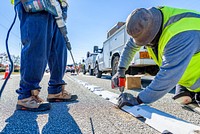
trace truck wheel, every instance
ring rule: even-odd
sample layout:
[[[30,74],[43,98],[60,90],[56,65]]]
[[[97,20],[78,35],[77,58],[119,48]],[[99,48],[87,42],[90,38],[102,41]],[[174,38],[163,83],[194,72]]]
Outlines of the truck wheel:
[[[157,66],[150,66],[146,68],[146,72],[153,76],[154,76],[158,73],[159,69],[159,67]]]
[[[86,73],[85,64],[83,67],[83,73],[85,76]]]
[[[119,60],[119,56],[115,56],[112,62],[112,71],[111,76],[115,75],[117,72]]]
[[[102,74],[102,71],[99,70],[99,67],[97,62],[95,65],[94,72],[95,76],[96,74],[96,78],[101,78]]]
[[[89,69],[89,73],[90,75],[94,75],[93,70],[94,69]]]

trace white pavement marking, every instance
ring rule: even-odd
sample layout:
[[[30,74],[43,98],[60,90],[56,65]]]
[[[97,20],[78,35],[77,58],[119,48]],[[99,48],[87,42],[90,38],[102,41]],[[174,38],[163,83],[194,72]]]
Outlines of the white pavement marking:
[[[147,105],[139,105],[137,106],[130,107],[128,106],[124,106],[122,109],[127,112],[136,117],[142,117],[146,119],[145,122],[147,124],[154,128],[160,132],[164,133],[165,132],[170,132],[174,134],[192,134],[196,131],[199,131],[200,133],[200,126],[195,125],[181,119],[169,114],[151,107]]]
[[[151,107],[147,105],[138,105],[136,106],[126,106],[122,107],[122,109],[135,117],[141,117],[145,118],[145,123],[162,133],[184,134],[199,134],[200,132],[200,126],[195,125],[169,114]],[[75,78],[71,78],[73,79],[80,84],[86,87],[86,88],[90,90],[97,95],[102,97],[107,100],[115,104],[117,104],[117,99],[119,95],[115,93],[105,90],[102,88],[98,86],[88,84],[88,83],[82,81]]]

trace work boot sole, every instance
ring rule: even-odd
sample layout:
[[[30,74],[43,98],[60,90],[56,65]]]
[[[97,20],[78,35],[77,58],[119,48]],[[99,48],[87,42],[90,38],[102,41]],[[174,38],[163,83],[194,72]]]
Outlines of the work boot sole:
[[[16,110],[30,111],[34,112],[38,112],[50,110],[51,106],[51,104],[49,103],[43,103],[45,104],[41,104],[38,108],[31,108],[25,107],[21,105],[16,104],[18,105],[16,105]]]
[[[47,98],[47,101],[50,102],[69,102],[74,101],[78,99],[78,96],[76,95],[71,95],[71,97],[72,98],[68,99],[54,98]]]
[[[195,96],[195,101],[200,108],[200,94],[198,93],[196,93]]]
[[[171,98],[175,100],[182,97],[187,96],[191,98],[193,98],[193,96],[188,92],[184,92],[180,93],[174,96],[175,97]]]

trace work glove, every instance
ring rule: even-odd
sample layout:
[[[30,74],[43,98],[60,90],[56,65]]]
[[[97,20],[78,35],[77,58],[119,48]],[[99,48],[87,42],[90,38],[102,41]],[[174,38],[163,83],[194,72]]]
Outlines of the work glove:
[[[138,105],[140,104],[137,99],[137,98],[132,95],[133,94],[127,93],[123,93],[119,96],[118,101],[118,107],[121,108],[125,105],[129,106],[133,106]]]
[[[69,6],[67,0],[62,0],[62,2],[59,1],[62,8],[62,16],[65,22],[66,22],[67,18],[67,11]]]
[[[65,22],[66,22],[67,18],[67,14],[68,6],[64,7],[62,9],[62,15]]]
[[[119,67],[117,73],[113,76],[111,80],[112,84],[112,88],[115,89],[113,88],[119,87],[119,78],[125,78],[125,73],[126,69],[122,67]]]
[[[70,51],[72,48],[71,47],[71,43],[68,41],[66,45],[68,50]]]

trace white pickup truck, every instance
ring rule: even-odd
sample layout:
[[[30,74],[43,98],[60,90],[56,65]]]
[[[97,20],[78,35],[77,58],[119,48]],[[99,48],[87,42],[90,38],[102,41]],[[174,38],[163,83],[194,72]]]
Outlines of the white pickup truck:
[[[87,51],[87,55],[85,60],[83,60],[84,65],[83,68],[83,74],[86,74],[88,71],[90,75],[94,75],[93,71],[94,71],[95,66],[96,56],[98,55],[98,51],[95,52],[92,53],[88,52]],[[97,46],[94,46],[94,50],[95,48]]]
[[[95,74],[97,78],[100,78],[102,75],[102,73],[111,73],[111,77],[112,76],[116,73],[120,56],[124,46],[127,41],[130,37],[127,33],[125,27],[125,23],[123,22],[118,22],[118,24],[113,27],[108,33],[107,36],[107,40],[103,42],[103,46],[100,53],[97,55],[95,65],[94,72],[94,76]],[[127,69],[126,73],[132,75],[140,73],[150,73],[148,74],[154,75],[157,73],[159,68],[158,67],[149,55],[146,48],[145,47],[141,47],[140,51],[136,53],[130,65],[128,71]]]

